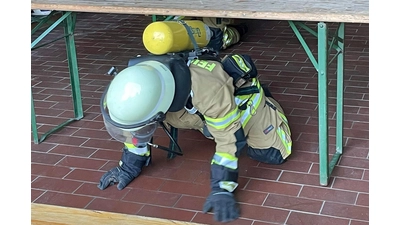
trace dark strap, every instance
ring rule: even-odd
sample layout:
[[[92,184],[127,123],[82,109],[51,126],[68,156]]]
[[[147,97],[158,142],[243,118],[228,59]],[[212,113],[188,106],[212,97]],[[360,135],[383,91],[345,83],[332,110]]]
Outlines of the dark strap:
[[[202,120],[203,121],[205,121],[205,117],[198,111],[197,110],[195,114],[199,116]]]
[[[266,101],[266,105],[267,105],[274,110],[278,109],[276,107],[276,106],[271,103],[267,100]]]
[[[178,20],[178,22],[184,26],[194,46],[194,48],[196,55],[200,54],[201,51],[200,50],[199,46],[198,46],[196,41],[192,33],[191,28],[187,25],[185,21],[181,20]]]
[[[250,94],[259,93],[259,88],[258,90],[257,86],[248,86],[250,87],[239,88],[235,90],[234,95],[237,96],[242,95],[246,95]]]
[[[186,103],[185,107],[188,109],[192,109],[194,107],[192,103],[192,98],[190,95]],[[196,109],[196,110],[195,114],[199,116],[203,122],[204,120],[205,122],[205,117]]]

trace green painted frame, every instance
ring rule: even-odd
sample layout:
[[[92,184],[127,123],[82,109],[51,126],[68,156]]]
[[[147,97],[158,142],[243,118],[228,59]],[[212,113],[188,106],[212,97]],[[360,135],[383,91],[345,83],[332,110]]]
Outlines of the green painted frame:
[[[35,144],[38,144],[42,142],[51,134],[59,130],[63,127],[69,124],[74,121],[80,120],[84,117],[83,110],[80,86],[77,61],[75,41],[74,40],[74,32],[76,20],[76,13],[72,12],[52,12],[51,14],[45,17],[40,18],[40,20],[36,20],[33,22],[40,22],[32,29],[31,36],[37,31],[44,25],[49,22],[49,19],[57,13],[61,13],[63,15],[53,23],[41,34],[31,43],[31,50],[41,47],[63,38],[65,39],[66,48],[68,65],[69,69],[74,111],[74,118],[69,119],[55,127],[46,132],[40,136],[38,131],[33,95],[31,89],[31,122],[33,138]],[[64,31],[64,36],[58,39],[56,39],[38,46],[36,45],[60,24],[63,23]]]
[[[335,33],[332,36],[328,35],[328,24],[324,22],[319,22],[317,25],[317,32],[310,28],[304,23],[300,22],[288,21],[290,26],[303,47],[314,67],[318,73],[318,110],[319,132],[319,165],[320,185],[325,186],[329,185],[329,179],[335,166],[339,160],[343,152],[343,96],[344,60],[345,47],[344,43],[345,27],[345,23],[339,23]],[[330,159],[329,157],[329,135],[328,102],[328,68],[330,64],[336,57],[337,63],[337,83],[336,106],[336,150]],[[316,60],[298,28],[299,27],[303,28],[306,31],[317,37],[318,41],[318,60]],[[332,49],[336,50],[336,53],[328,63],[329,55]]]

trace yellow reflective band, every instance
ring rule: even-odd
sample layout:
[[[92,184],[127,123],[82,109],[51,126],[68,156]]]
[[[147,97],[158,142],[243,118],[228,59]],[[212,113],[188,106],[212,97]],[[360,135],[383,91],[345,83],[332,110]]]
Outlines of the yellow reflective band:
[[[137,148],[131,143],[124,143],[124,144],[128,149],[131,148]]]
[[[278,112],[279,116],[280,116],[284,123],[288,126],[288,121],[285,115],[279,111]]]
[[[238,109],[236,106],[235,109],[225,116],[221,118],[213,118],[205,116],[204,117],[206,121],[207,125],[209,125],[215,128],[216,129],[222,129],[226,128],[236,121],[240,118],[240,114]]]
[[[253,114],[254,115],[261,103],[262,97],[264,93],[259,82],[256,78],[252,78],[252,86],[257,86],[259,93],[246,95],[236,96],[235,98],[235,102],[237,106],[243,104],[247,104],[246,110],[240,111],[237,107],[231,112],[224,117],[220,118],[213,118],[204,116],[206,120],[207,124],[217,129],[223,129],[229,126],[235,121],[240,118],[241,123],[244,128]]]
[[[241,95],[239,96],[235,96],[235,101],[236,105],[240,106],[241,105],[246,101],[249,96],[250,95]]]
[[[253,78],[253,84],[251,85],[256,85],[259,90],[259,93],[247,95],[245,97],[244,95],[245,99],[243,99],[243,96],[237,96],[235,100],[237,102],[245,102],[247,98],[248,99],[249,99],[246,104],[247,104],[246,110],[242,111],[241,112],[241,123],[243,127],[245,127],[251,118],[252,114],[253,116],[260,105],[262,99],[262,95],[264,95],[263,91],[259,82],[257,79]]]
[[[243,126],[244,127],[245,127],[251,118],[255,113],[261,103],[261,101],[262,99],[260,94],[255,94],[249,102],[252,105],[248,105],[247,109],[241,112],[241,122]]]
[[[148,147],[147,146],[143,147],[137,147],[130,143],[124,143],[124,144],[128,150],[128,151],[133,153],[137,155],[144,156],[148,156],[150,155],[150,151]]]
[[[215,164],[223,166],[229,168],[233,169],[237,169],[238,167],[238,158],[228,153],[224,153],[218,152],[216,153],[215,153],[211,162],[211,164]]]
[[[228,153],[220,152],[216,152],[214,156],[216,155],[220,157],[225,158],[232,161],[237,161],[238,159],[237,157]]]
[[[286,131],[280,128],[282,127],[278,127],[277,130],[278,135],[280,138],[285,148],[287,153],[290,154],[291,154],[292,142],[290,137],[287,137],[287,135],[291,136],[291,132],[289,128],[288,121],[285,115],[279,111],[278,110],[278,114],[282,120],[285,127],[286,126],[288,128],[286,132],[284,132]]]
[[[238,183],[231,181],[220,181],[219,183],[219,187],[222,189],[224,189],[230,192],[233,192],[236,188],[238,185]]]
[[[291,154],[292,142],[289,138],[289,141],[286,137],[286,134],[284,130],[281,129],[281,127],[278,127],[276,130],[278,135],[280,138],[286,150],[287,154]]]
[[[250,71],[250,68],[248,67],[247,66],[243,59],[243,58],[238,55],[232,55],[232,57],[236,62],[238,66],[239,64],[240,69],[246,72],[246,73]]]

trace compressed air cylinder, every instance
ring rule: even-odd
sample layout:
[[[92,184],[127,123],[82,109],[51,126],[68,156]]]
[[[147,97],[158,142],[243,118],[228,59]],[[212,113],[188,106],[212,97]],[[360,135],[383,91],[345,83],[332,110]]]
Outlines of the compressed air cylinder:
[[[145,48],[151,53],[157,55],[161,55],[163,54],[177,52],[194,49],[194,46],[184,25],[178,21],[158,21],[150,24],[146,27],[143,33],[142,37]],[[209,43],[212,34],[211,31],[207,25],[201,21],[197,20],[185,20],[184,22],[189,26],[195,40],[199,48],[205,47]]]

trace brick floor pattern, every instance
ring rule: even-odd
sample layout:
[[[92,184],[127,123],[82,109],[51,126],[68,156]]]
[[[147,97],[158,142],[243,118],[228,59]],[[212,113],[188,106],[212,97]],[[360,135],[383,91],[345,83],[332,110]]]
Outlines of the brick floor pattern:
[[[276,166],[259,163],[250,159],[244,154],[240,156],[239,166],[240,170],[239,185],[236,196],[241,208],[241,218],[228,224],[243,225],[271,225],[275,224],[300,225],[368,225],[369,219],[369,24],[346,24],[345,51],[344,103],[344,152],[333,172],[327,187],[319,186],[318,123],[318,75],[310,60],[286,21],[258,20],[248,20],[249,31],[238,44],[223,51],[221,55],[229,53],[242,53],[252,55],[262,82],[268,85],[272,93],[285,109],[293,134],[293,153],[285,164]],[[204,138],[197,131],[179,130],[179,142],[184,154],[168,160],[166,151],[153,149],[152,164],[144,169],[141,175],[120,192],[115,185],[102,191],[96,187],[101,176],[108,170],[117,165],[121,155],[122,144],[112,139],[104,128],[99,106],[101,96],[112,77],[106,74],[112,65],[121,70],[125,68],[130,58],[148,53],[143,45],[141,36],[144,29],[151,21],[151,16],[114,14],[78,13],[77,18],[75,37],[84,114],[84,118],[72,123],[50,136],[40,144],[31,143],[31,202],[113,212],[208,224],[220,224],[213,221],[212,214],[204,214],[200,211],[209,192],[210,160],[214,151],[214,142]],[[40,135],[73,116],[71,88],[64,41],[60,40],[31,51],[31,84]],[[335,96],[336,88],[335,61],[329,68],[329,150],[331,155],[335,150]],[[168,137],[159,129],[153,139],[156,144],[168,146]],[[313,52],[317,53],[316,38],[303,32],[305,39]],[[62,36],[63,28],[57,28],[42,41],[50,40]],[[316,28],[316,23],[308,22],[309,26]],[[332,29],[337,24],[329,24]]]

